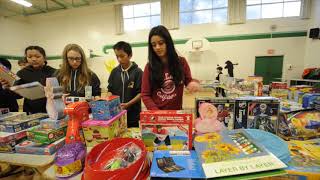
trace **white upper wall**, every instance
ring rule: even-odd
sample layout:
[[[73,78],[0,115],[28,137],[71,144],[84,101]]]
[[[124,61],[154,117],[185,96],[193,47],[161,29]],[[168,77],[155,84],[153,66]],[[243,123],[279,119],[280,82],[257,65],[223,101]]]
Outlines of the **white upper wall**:
[[[305,68],[312,67],[320,67],[319,51],[320,49],[320,39],[312,39],[308,38],[306,41],[306,44],[305,49],[306,47],[305,59],[304,57],[305,62],[304,66]],[[312,3],[312,13],[311,17],[312,17],[309,25],[309,29],[312,28],[319,28],[320,26],[320,0],[313,0]]]
[[[11,19],[0,17],[0,42],[1,40],[0,47],[0,54],[12,55],[16,55],[22,53],[23,53],[25,47],[29,45],[32,39],[31,26],[26,19],[24,21],[19,19]]]
[[[31,24],[29,23],[28,22],[26,18],[21,18],[11,19],[0,17],[0,54],[3,55],[19,55],[17,56],[23,55],[24,51],[25,48],[29,45],[30,45],[32,37]],[[12,71],[15,72],[20,69],[19,68],[17,64],[17,61],[11,61],[12,67]]]

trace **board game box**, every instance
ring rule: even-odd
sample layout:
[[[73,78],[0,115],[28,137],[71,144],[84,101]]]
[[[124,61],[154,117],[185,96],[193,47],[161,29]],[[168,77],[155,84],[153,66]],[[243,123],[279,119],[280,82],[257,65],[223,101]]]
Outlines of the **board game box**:
[[[190,111],[176,110],[151,110],[147,111],[142,111],[140,114],[140,124],[142,139],[144,142],[148,151],[161,150],[191,150],[192,146],[192,122],[193,116]]]
[[[218,119],[219,121],[224,123],[225,127],[230,130],[233,129],[234,129],[234,114],[235,102],[233,99],[223,98],[210,98],[203,97],[199,98],[196,98],[196,106],[195,104],[196,112],[196,117],[199,117],[199,105],[204,102],[212,104],[217,108],[218,114]]]

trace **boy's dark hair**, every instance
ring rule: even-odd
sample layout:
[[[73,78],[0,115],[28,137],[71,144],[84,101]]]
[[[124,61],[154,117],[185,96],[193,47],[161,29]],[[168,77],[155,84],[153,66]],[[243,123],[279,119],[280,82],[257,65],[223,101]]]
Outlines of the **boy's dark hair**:
[[[217,66],[217,70],[218,70],[222,71],[223,69],[223,68],[219,66],[218,68]]]
[[[25,50],[25,57],[27,55],[27,51],[30,50],[37,50],[38,51],[43,55],[44,59],[46,59],[46,55],[45,51],[42,47],[38,46],[28,46]]]
[[[5,58],[1,58],[0,56],[0,63],[10,70],[11,70],[12,66],[9,60]]]
[[[123,50],[128,56],[132,56],[132,49],[130,44],[126,42],[122,41],[120,41],[116,43],[113,47],[114,50]]]

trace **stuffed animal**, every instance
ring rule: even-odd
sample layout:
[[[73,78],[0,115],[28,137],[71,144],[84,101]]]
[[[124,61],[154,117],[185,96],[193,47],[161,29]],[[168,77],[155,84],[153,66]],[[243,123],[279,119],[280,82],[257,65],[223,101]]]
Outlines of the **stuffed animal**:
[[[201,103],[199,107],[199,111],[200,117],[195,120],[195,125],[196,133],[199,134],[213,132],[219,132],[225,129],[223,122],[220,122],[217,118],[218,113],[216,107],[213,105],[209,103]]]

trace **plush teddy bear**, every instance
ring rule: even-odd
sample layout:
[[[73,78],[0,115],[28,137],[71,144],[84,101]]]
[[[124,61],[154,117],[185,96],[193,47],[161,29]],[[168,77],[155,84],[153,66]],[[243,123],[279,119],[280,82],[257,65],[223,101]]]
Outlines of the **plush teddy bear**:
[[[225,129],[223,122],[220,122],[217,118],[218,113],[216,107],[213,105],[209,103],[201,103],[199,107],[199,111],[200,117],[195,120],[195,125],[196,133],[199,134],[213,132],[219,132]]]

